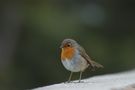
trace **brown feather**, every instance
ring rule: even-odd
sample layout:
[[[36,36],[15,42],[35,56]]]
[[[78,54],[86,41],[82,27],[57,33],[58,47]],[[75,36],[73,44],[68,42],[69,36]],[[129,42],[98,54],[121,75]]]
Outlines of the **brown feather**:
[[[92,69],[99,68],[103,68],[103,65],[100,64],[92,60],[91,59],[87,54],[84,49],[83,47],[79,46],[78,45],[78,49],[79,51],[81,56],[86,60],[89,65],[90,63],[90,67],[94,68]]]
[[[61,60],[66,60],[67,57],[68,61],[69,59],[70,61],[73,56],[75,52],[74,48],[69,47],[65,47],[63,48],[62,49],[61,56]]]

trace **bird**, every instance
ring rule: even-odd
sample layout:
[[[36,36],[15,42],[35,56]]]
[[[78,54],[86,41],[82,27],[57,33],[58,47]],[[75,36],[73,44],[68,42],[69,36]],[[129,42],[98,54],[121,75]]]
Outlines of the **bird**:
[[[88,55],[85,50],[78,42],[73,39],[69,38],[65,39],[64,39],[61,44],[60,46],[61,50],[61,61],[63,65],[67,70],[71,72],[68,80],[67,83],[70,83],[71,81],[72,76],[74,72],[80,72],[79,81],[78,81],[80,84],[81,80],[82,74],[89,66],[90,68],[90,70],[95,70],[97,68],[103,68],[103,65],[100,64],[92,60]]]

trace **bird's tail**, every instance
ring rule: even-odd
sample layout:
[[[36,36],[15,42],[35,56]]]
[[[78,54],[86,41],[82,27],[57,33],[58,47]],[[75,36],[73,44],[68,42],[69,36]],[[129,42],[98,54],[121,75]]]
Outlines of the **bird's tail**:
[[[103,65],[100,64],[94,61],[91,61],[92,66],[92,70],[93,70],[100,68],[104,68]]]

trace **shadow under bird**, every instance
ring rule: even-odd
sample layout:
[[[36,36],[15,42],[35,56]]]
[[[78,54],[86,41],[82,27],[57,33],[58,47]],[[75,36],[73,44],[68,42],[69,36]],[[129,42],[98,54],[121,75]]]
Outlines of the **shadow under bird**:
[[[84,48],[79,45],[75,40],[71,39],[64,39],[61,44],[60,48],[62,49],[61,54],[61,59],[62,63],[67,70],[71,71],[71,73],[67,82],[69,83],[71,80],[73,72],[80,72],[79,82],[81,82],[81,78],[83,71],[85,71],[86,68],[90,67],[90,70],[95,70],[97,68],[102,68],[104,67],[100,64],[90,59],[90,58],[85,51]]]

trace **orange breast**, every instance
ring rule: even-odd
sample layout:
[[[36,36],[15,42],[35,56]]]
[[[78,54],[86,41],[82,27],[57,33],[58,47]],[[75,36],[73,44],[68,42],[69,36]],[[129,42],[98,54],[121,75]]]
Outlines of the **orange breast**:
[[[64,47],[66,48],[62,48],[61,56],[61,60],[63,60],[67,59],[71,60],[75,52],[74,48],[68,47]]]

